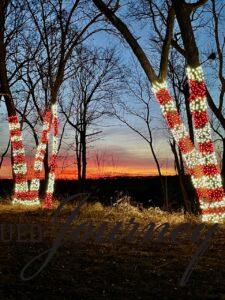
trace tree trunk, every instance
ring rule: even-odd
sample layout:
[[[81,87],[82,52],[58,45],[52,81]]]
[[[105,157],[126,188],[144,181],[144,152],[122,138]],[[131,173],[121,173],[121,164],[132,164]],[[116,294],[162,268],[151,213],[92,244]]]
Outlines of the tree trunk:
[[[223,150],[222,161],[222,165],[221,172],[223,180],[223,185],[225,189],[225,139],[224,137],[222,141],[223,143]]]
[[[13,100],[8,80],[7,73],[5,57],[5,46],[3,45],[2,44],[0,39],[0,92],[4,97],[8,114],[9,118],[11,116],[15,116],[16,114],[16,109]]]
[[[75,140],[76,146],[76,155],[77,171],[77,178],[79,182],[81,179],[81,147],[80,138],[79,140],[80,133],[78,133],[76,132]]]
[[[184,176],[182,172],[179,160],[178,153],[177,153],[175,141],[171,142],[170,143],[171,149],[174,155],[175,163],[178,173],[179,183],[181,190],[182,195],[184,204],[184,209],[185,213],[190,213],[192,212],[191,205],[187,192],[185,188]]]
[[[44,163],[44,179],[43,190],[43,194],[46,193],[48,185],[49,171],[49,166],[48,162],[49,158],[49,150],[48,143],[46,147],[46,152],[44,158],[43,165]]]
[[[181,35],[183,42],[185,50],[185,55],[188,65],[193,68],[197,67],[200,65],[199,56],[199,52],[196,44],[193,30],[190,18],[191,11],[191,7],[187,5],[185,1],[181,0],[172,0],[173,6],[174,7],[178,23],[181,31]]]
[[[169,208],[168,194],[166,184],[166,179],[164,183],[164,179],[162,175],[160,165],[158,160],[154,149],[152,143],[149,143],[150,148],[156,165],[160,181],[162,194],[163,200],[163,205],[164,209],[168,210]]]
[[[8,115],[8,117],[15,116],[16,116],[16,110],[12,96],[9,83],[7,74],[6,59],[6,50],[4,42],[4,23],[2,23],[0,27],[1,27],[0,34],[0,94],[4,97]],[[13,181],[15,184],[15,175],[13,171],[13,154],[12,143],[11,146],[11,163],[12,171]],[[1,22],[3,22],[4,18],[2,14],[3,14],[3,9],[1,6],[1,11],[0,18],[2,19]]]
[[[180,170],[183,176],[184,175],[185,175],[184,161],[183,160],[182,154],[180,148],[178,148],[179,159],[180,165]]]
[[[192,118],[190,107],[189,98],[190,94],[189,93],[189,87],[187,79],[186,78],[184,85],[183,84],[183,89],[185,100],[185,105],[187,117],[189,132],[190,138],[193,143],[194,143],[194,134]]]
[[[81,131],[81,138],[82,154],[82,174],[81,178],[83,182],[84,181],[86,180],[86,173],[87,159],[86,154],[87,156],[86,151],[86,131],[85,129],[82,133]]]

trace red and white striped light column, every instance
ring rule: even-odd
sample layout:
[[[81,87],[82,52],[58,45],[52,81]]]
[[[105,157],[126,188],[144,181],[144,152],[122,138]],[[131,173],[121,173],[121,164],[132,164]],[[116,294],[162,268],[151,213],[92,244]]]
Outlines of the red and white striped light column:
[[[209,220],[217,222],[225,218],[225,195],[222,183],[222,179],[220,173],[211,134],[211,127],[209,121],[207,102],[206,84],[205,84],[203,72],[201,66],[195,68],[187,67],[187,76],[189,81],[190,95],[190,107],[193,119],[195,140],[201,157],[202,175],[201,180],[196,180],[197,190],[199,197],[204,199],[204,201],[201,205],[203,222]]]
[[[32,180],[31,179],[30,190],[30,196],[32,197],[33,201],[40,203],[39,198],[40,180],[41,172],[43,168],[43,162],[46,152],[47,145],[49,137],[49,133],[51,128],[51,111],[47,110],[44,116],[43,121],[43,125],[40,142],[37,148],[37,149],[34,162],[34,176]]]
[[[22,137],[19,120],[17,116],[13,116],[8,118],[9,122],[10,138],[12,147],[13,157],[13,170],[15,178],[15,189],[12,203],[18,205],[18,204],[25,205],[40,205],[39,195],[40,181],[40,177],[43,166],[43,162],[46,151],[47,143],[49,138],[49,134],[52,124],[53,126],[53,141],[52,154],[49,178],[48,186],[45,199],[44,206],[48,208],[52,208],[52,198],[54,190],[55,176],[56,166],[58,147],[58,138],[59,124],[57,110],[57,106],[55,103],[52,108],[45,113],[43,125],[40,142],[37,148],[34,163],[34,177],[31,181],[30,190],[28,186],[27,173],[27,166],[25,156],[25,152],[23,144]]]
[[[54,189],[56,174],[57,161],[58,147],[59,124],[57,108],[57,104],[53,104],[55,105],[52,105],[52,122],[53,130],[52,149],[52,154],[50,168],[49,176],[48,185],[44,202],[44,207],[48,209],[52,208],[53,202],[53,197]]]
[[[183,158],[184,158],[185,162],[189,168],[197,170],[199,166],[199,162],[198,161],[200,157],[198,152],[195,148],[191,140],[184,124],[183,123],[176,106],[175,102],[169,92],[167,86],[166,82],[159,83],[155,82],[153,85],[153,90],[156,98],[160,105],[162,113],[167,122],[169,128],[177,144],[181,150]]]
[[[206,201],[205,200],[205,192],[207,191],[207,187],[205,185],[205,173],[203,170],[202,158],[200,153],[195,148],[194,144],[193,144],[177,110],[175,102],[171,96],[168,90],[166,82],[160,83],[153,83],[153,90],[158,101],[160,105],[164,118],[165,118],[175,140],[182,153],[182,155],[187,166],[192,179],[193,184],[197,191],[201,188],[202,193],[198,193],[200,204],[201,209],[204,211]],[[211,220],[207,216],[203,216],[203,220],[206,221]]]
[[[25,151],[22,139],[22,137],[19,120],[17,116],[12,116],[8,118],[9,124],[9,129],[11,145],[12,149],[13,161],[13,167],[12,165],[15,181],[15,183],[13,199],[13,204],[26,204],[31,205],[36,204],[31,201],[30,200],[28,188],[27,175],[27,166],[25,156]]]

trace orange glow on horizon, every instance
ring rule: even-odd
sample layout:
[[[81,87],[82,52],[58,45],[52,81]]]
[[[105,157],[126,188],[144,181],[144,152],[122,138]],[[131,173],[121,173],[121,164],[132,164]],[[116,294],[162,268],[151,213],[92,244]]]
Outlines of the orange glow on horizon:
[[[90,163],[87,169],[87,178],[93,178],[91,179],[105,177],[128,176],[157,176],[158,174],[156,168],[147,166],[121,166],[115,167],[108,165],[104,165],[106,166],[100,168],[95,166],[93,163]],[[73,180],[77,178],[77,172],[75,164],[74,166],[70,166],[63,168],[58,168],[56,173],[57,175],[57,179]],[[12,178],[11,168],[10,164],[5,164],[0,171],[0,179],[8,179]],[[161,171],[163,175],[176,175],[175,170],[171,167],[161,167]],[[28,174],[30,180],[33,174],[28,167]],[[42,172],[42,176],[45,174]]]

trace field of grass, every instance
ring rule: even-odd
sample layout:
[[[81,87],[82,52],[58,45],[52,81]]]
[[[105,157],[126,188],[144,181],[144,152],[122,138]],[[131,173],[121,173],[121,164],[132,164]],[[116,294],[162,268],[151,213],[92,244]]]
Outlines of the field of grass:
[[[225,299],[225,225],[220,225],[212,239],[208,248],[198,262],[186,286],[182,287],[179,284],[182,276],[190,261],[211,225],[206,225],[201,233],[199,241],[195,244],[190,241],[191,231],[199,224],[196,218],[178,213],[169,214],[156,208],[140,209],[122,201],[121,205],[104,207],[99,203],[87,204],[83,205],[75,219],[70,225],[66,233],[64,241],[43,271],[32,280],[24,281],[20,278],[20,273],[24,266],[36,256],[50,248],[76,205],[69,204],[59,214],[54,224],[52,221],[55,210],[51,211],[45,211],[40,208],[33,208],[13,207],[7,203],[0,205],[1,234],[0,249],[0,299],[94,299],[202,299]],[[16,224],[40,224],[43,235],[41,242],[18,242]],[[75,228],[82,223],[91,224],[97,228],[104,222],[108,225],[100,241],[96,241],[93,235],[84,239],[85,231],[79,235],[73,235]],[[153,221],[157,226],[169,222],[169,230],[161,241],[157,240],[159,229],[155,230],[152,237],[147,241],[142,240],[147,225]],[[171,232],[179,225],[185,223],[191,223],[190,231],[184,234],[179,234],[176,243],[171,239]],[[122,224],[121,229],[113,242],[108,239],[108,234],[118,221]],[[27,276],[33,274],[43,263],[47,256],[43,256],[40,260],[35,262],[27,271]],[[10,241],[2,241],[7,235],[7,230],[3,231],[9,224],[13,224],[13,235]],[[129,241],[128,237],[134,227],[131,223],[131,219],[140,227],[136,230],[133,241]]]

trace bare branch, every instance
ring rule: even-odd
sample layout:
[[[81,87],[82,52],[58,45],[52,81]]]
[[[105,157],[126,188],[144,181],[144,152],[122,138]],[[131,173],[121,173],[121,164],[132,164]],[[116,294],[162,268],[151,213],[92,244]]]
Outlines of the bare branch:
[[[168,10],[167,26],[165,38],[163,44],[161,57],[160,68],[160,72],[159,77],[162,81],[166,79],[167,75],[167,69],[168,65],[169,53],[171,42],[173,34],[173,30],[175,17],[175,12],[173,8],[172,8]]]
[[[98,8],[110,21],[117,29],[123,36],[131,48],[138,59],[141,65],[150,81],[151,82],[157,81],[159,79],[158,78],[150,62],[145,53],[135,38],[126,25],[120,18],[116,16],[114,12],[110,9],[108,7],[103,1],[99,0],[93,0],[94,3]]]
[[[187,7],[189,7],[191,11],[193,11],[197,9],[207,3],[208,0],[199,0],[195,3],[189,3],[187,4],[186,2]]]

